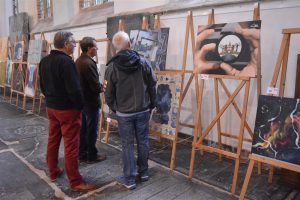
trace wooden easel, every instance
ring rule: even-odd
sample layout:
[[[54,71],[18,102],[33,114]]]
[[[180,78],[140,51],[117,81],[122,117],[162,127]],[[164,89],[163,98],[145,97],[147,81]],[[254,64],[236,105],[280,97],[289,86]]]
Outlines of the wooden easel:
[[[15,43],[13,46],[13,52],[12,56],[13,60],[12,64],[13,66],[12,70],[11,87],[10,99],[10,103],[12,103],[12,99],[13,93],[16,93],[17,97],[16,98],[16,107],[18,107],[19,95],[23,96],[24,98],[24,81],[26,80],[21,80],[22,86],[22,92],[14,89],[14,79],[17,77],[14,77],[14,72],[15,68],[14,65],[16,64],[18,65],[18,69],[16,69],[20,71],[20,73],[24,74],[23,65],[27,65],[27,62],[24,62],[22,57],[22,59],[22,61],[15,61],[14,58],[14,51]],[[24,42],[24,46],[23,48],[27,47],[27,39],[25,35],[23,35],[21,40],[19,40],[18,36],[16,36],[16,40],[15,44],[16,43],[20,41],[22,41]],[[24,56],[24,52],[23,53],[23,55],[21,56]],[[25,50],[23,49],[23,51]]]
[[[276,63],[275,68],[270,86],[270,87],[275,88],[278,80],[279,74],[280,74],[279,92],[279,96],[282,97],[284,96],[285,84],[288,59],[290,40],[292,34],[300,34],[300,28],[292,28],[290,29],[284,29],[282,30],[283,36],[278,57]],[[243,200],[245,196],[251,176],[254,164],[255,161],[271,165],[268,181],[270,184],[272,181],[273,171],[273,167],[278,167],[286,169],[300,173],[300,166],[285,162],[270,158],[262,156],[255,154],[250,154],[249,157],[250,162],[249,163],[245,179],[243,185],[239,200],[240,199]]]
[[[195,159],[196,148],[200,149],[202,155],[204,150],[205,151],[219,154],[219,160],[222,160],[222,155],[223,155],[235,160],[234,172],[231,190],[231,193],[234,194],[236,190],[236,187],[242,147],[244,141],[251,142],[253,137],[253,133],[251,129],[246,120],[246,115],[247,111],[248,101],[250,86],[251,77],[241,77],[222,75],[212,75],[201,75],[200,86],[197,99],[197,108],[194,132],[194,136],[192,148],[192,154],[190,163],[189,178],[190,180],[192,178]],[[202,102],[204,86],[205,80],[211,78],[214,80],[214,87],[216,107],[216,115],[206,129],[202,130],[201,118]],[[222,116],[231,103],[241,120],[240,125],[238,137],[230,134],[222,132],[220,120]],[[217,125],[218,142],[218,147],[212,147],[203,143],[205,138],[210,132],[215,125]],[[222,146],[222,137],[226,137],[237,140],[236,152],[232,152],[224,150]],[[235,80],[240,81],[240,83],[232,94],[231,94],[229,90],[223,81],[223,79],[231,79]],[[245,92],[244,94],[242,112],[239,108],[235,101],[235,97],[239,94],[243,87],[245,87]],[[220,101],[219,92],[219,83],[227,95],[228,99],[224,105],[220,109],[219,99]],[[214,13],[213,9],[211,13],[208,17],[208,24],[214,24]],[[260,64],[258,64],[257,77],[258,87],[260,87],[261,76],[260,73]],[[259,6],[256,6],[254,10],[254,19],[259,19]],[[251,139],[244,139],[244,129],[248,129],[247,130]],[[195,75],[196,78],[199,75]],[[257,91],[260,92],[260,89]]]

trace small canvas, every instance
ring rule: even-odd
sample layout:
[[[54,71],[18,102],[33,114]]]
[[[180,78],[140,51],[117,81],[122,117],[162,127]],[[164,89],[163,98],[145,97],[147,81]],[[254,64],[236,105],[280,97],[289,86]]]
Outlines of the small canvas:
[[[169,28],[159,28],[161,29],[149,30],[131,30],[130,33],[130,38],[132,45],[132,49],[136,51],[142,56],[150,63],[153,70],[165,70],[166,62],[167,48],[168,44]]]
[[[8,49],[8,38],[6,37],[1,37],[0,40],[0,62],[6,62]]]
[[[37,68],[38,70],[37,64],[33,64],[29,63],[27,65],[27,74],[25,82],[25,89],[24,94],[25,92],[26,96],[33,97],[35,96],[36,89],[37,73]]]
[[[152,117],[150,123],[150,130],[156,132],[163,134],[170,135],[176,135],[177,118],[179,109],[179,102],[181,87],[181,75],[157,75],[158,82],[157,83],[157,98],[156,96],[157,106],[153,112]]]
[[[218,74],[236,76],[255,77],[257,74],[257,70],[259,67],[259,57],[261,21],[257,20],[258,21],[251,21],[231,23],[214,24],[198,27],[198,31],[196,49],[194,57],[194,61],[195,71],[196,71],[202,74]]]
[[[47,41],[45,40],[30,40],[29,45],[28,55],[27,62],[30,63],[39,63],[41,59],[45,56],[46,56],[47,52]]]
[[[268,96],[261,95],[259,99],[256,118],[254,134],[252,146],[252,153],[293,164],[300,165],[300,99],[286,98],[282,97]]]
[[[13,58],[14,62],[21,62],[23,61],[24,49],[24,42],[22,41],[15,43],[14,48],[14,53]]]

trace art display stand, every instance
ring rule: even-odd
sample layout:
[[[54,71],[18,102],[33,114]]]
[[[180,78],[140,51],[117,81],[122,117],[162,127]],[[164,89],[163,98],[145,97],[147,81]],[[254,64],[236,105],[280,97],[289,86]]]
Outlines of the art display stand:
[[[8,62],[7,56],[8,58],[9,51],[11,51],[10,45],[10,41],[8,38],[6,47],[7,49],[5,57],[7,59],[5,61],[0,61],[2,62],[7,63],[7,60]],[[4,85],[0,85],[0,88],[4,89],[3,90],[3,97],[5,100],[6,92],[6,83],[4,83]],[[6,63],[6,67],[7,67],[7,65]],[[6,80],[4,81],[6,82]]]
[[[253,133],[246,119],[251,78],[252,77],[245,77],[224,75],[200,74],[201,79],[199,85],[199,90],[197,100],[197,107],[193,139],[189,173],[189,179],[192,179],[195,159],[196,149],[199,149],[202,155],[204,151],[218,154],[220,162],[223,155],[235,161],[235,164],[231,189],[231,193],[235,195],[238,175],[243,142],[245,141],[251,143],[253,138]],[[213,79],[214,83],[215,102],[216,114],[213,119],[205,129],[202,124],[201,114],[203,101],[203,93],[205,86],[205,82],[210,79]],[[223,132],[221,126],[221,118],[224,113],[229,107],[232,104],[240,119],[238,135],[232,135],[232,134]],[[217,129],[217,146],[215,147],[206,144],[205,139],[216,125]],[[237,140],[234,153],[223,148],[223,143],[222,141],[224,137]],[[220,105],[219,86],[221,85],[228,98],[225,104],[221,108]],[[232,94],[223,80],[235,80],[239,83]],[[241,92],[244,87],[244,95],[242,103],[242,107],[241,111],[235,100],[236,96],[241,93]],[[214,12],[213,9],[208,18],[208,24],[214,24]],[[258,66],[257,75],[258,87],[260,87],[260,63]],[[259,14],[259,6],[256,6],[254,10],[254,19],[256,19]],[[244,139],[244,133],[246,128],[251,139]],[[195,78],[197,78],[198,74],[194,74]],[[261,91],[258,88],[258,93]]]
[[[282,31],[283,37],[280,48],[279,55],[278,55],[270,87],[277,90],[276,86],[278,79],[280,73],[279,94],[280,97],[284,97],[285,84],[288,59],[290,40],[292,34],[300,34],[300,28],[294,28],[290,29],[283,29]],[[273,174],[273,167],[277,167],[282,168],[300,173],[300,166],[293,164],[274,159],[251,153],[249,156],[249,160],[250,160],[245,178],[242,189],[239,199],[243,200],[245,197],[251,176],[254,164],[255,161],[271,165],[268,182],[271,183]]]
[[[12,69],[11,83],[10,98],[10,104],[12,104],[12,99],[14,92],[16,95],[16,104],[15,104],[18,109],[19,99],[19,95],[24,97],[25,80],[21,80],[22,86],[22,91],[15,90],[14,79],[15,81],[16,77],[14,77],[14,70],[16,69],[20,71],[24,76],[24,79],[26,75],[25,76],[24,70],[23,66],[27,66],[27,62],[21,61],[15,61],[14,58],[14,52],[13,50],[12,58],[13,58],[12,65],[13,66]],[[25,35],[23,35],[21,40],[19,40],[18,35],[16,38],[16,42],[14,43],[20,42],[18,41],[23,41],[24,43],[24,47],[28,46],[27,44],[27,40]],[[13,45],[13,49],[14,49],[14,46],[16,45]],[[14,67],[16,65],[19,67]],[[22,56],[24,56],[23,54]]]

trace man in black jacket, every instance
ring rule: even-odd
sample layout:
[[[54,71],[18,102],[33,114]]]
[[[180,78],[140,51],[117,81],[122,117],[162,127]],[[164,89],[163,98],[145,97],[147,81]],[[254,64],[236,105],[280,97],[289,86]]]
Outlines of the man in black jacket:
[[[104,92],[104,88],[99,81],[99,76],[96,63],[93,59],[97,54],[97,44],[95,39],[91,37],[85,37],[80,41],[80,45],[82,52],[81,56],[76,60],[76,66],[80,76],[81,87],[83,91],[83,95],[84,105],[82,113],[82,124],[80,136],[79,161],[84,162],[90,163],[94,163],[102,161],[106,159],[106,155],[97,155],[98,149],[97,151],[96,145],[99,115],[100,101],[100,92]]]
[[[131,44],[127,33],[121,31],[115,34],[112,41],[117,53],[108,63],[108,67],[105,74],[105,79],[107,82],[107,86],[105,94],[105,98],[108,105],[112,110],[116,112],[120,136],[122,144],[122,148],[123,170],[124,176],[118,177],[117,181],[129,189],[133,189],[137,186],[135,182],[137,174],[141,181],[146,181],[149,179],[148,168],[149,146],[149,121],[151,110],[155,107],[156,91],[156,78],[150,65],[144,59],[140,57],[138,53],[130,49]],[[136,138],[138,150],[138,160],[137,158],[138,171],[136,168],[136,162],[134,156],[134,137]]]
[[[68,179],[72,190],[84,192],[98,188],[93,184],[88,184],[83,181],[78,169],[78,156],[81,121],[82,97],[79,80],[79,76],[76,69],[75,63],[69,55],[72,54],[76,45],[71,32],[62,32],[55,33],[54,42],[55,50],[52,50],[49,55],[42,59],[39,66],[40,85],[42,93],[45,95],[46,103],[46,110],[48,115],[49,125],[47,152],[47,161],[50,179],[53,183],[63,172],[63,169],[58,167],[58,159],[60,142],[63,136],[64,146],[65,167]]]

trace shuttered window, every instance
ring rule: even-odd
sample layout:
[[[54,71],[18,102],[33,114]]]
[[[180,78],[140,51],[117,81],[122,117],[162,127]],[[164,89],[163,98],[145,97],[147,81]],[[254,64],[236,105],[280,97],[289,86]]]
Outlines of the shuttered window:
[[[95,6],[104,4],[108,2],[112,2],[114,0],[79,0],[80,8],[83,9]]]
[[[37,5],[38,15],[38,19],[47,19],[52,17],[52,0],[37,0]]]

